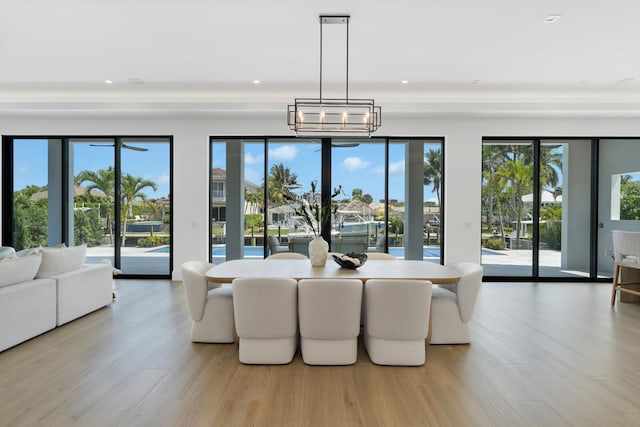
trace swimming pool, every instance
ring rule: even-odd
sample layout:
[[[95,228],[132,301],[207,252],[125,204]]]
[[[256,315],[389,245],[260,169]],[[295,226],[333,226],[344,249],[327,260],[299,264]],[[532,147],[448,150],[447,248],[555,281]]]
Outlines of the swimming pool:
[[[244,257],[250,258],[257,257],[263,257],[264,253],[263,247],[255,246],[245,246],[244,251]],[[423,247],[423,258],[440,258],[440,247]],[[217,258],[224,258],[226,255],[226,246],[214,246],[212,249],[212,257]],[[389,247],[389,253],[399,258],[404,258],[404,247]],[[158,253],[169,253],[169,246],[163,246],[165,247],[156,248],[148,250],[147,252]],[[505,254],[495,251],[482,249],[482,255],[487,256],[496,255],[500,256]]]

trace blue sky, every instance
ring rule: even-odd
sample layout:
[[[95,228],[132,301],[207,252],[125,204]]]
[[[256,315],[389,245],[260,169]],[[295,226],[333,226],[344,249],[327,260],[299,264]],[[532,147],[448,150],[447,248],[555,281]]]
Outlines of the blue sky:
[[[356,147],[334,147],[332,154],[332,183],[334,187],[341,185],[346,195],[350,196],[354,188],[361,188],[364,194],[370,194],[376,202],[384,198],[384,145],[379,143],[369,143],[365,142]],[[298,192],[309,191],[311,181],[316,180],[320,183],[320,173],[321,156],[319,143],[298,143],[270,143],[268,155],[269,159],[269,168],[273,165],[281,163],[297,175],[297,182],[303,186]],[[391,144],[389,152],[389,199],[404,200],[404,162],[405,144]],[[253,144],[245,143],[245,179],[259,185],[263,183],[264,171],[264,145],[260,143]],[[226,169],[224,147],[220,144],[214,144],[212,155],[214,167]],[[435,193],[430,192],[431,188],[425,188],[425,200],[437,201]],[[425,150],[436,148],[439,145],[426,145]]]
[[[333,186],[342,185],[344,191],[348,197],[354,188],[361,188],[364,194],[370,194],[376,202],[384,198],[384,144],[363,141],[358,147],[335,147],[332,152]],[[131,143],[133,145],[149,149],[145,152],[122,150],[122,167],[124,172],[156,182],[159,189],[155,192],[148,188],[145,192],[148,198],[166,197],[169,193],[169,144]],[[298,192],[308,191],[312,180],[320,181],[320,170],[321,156],[319,143],[282,142],[269,144],[269,167],[275,164],[282,163],[298,176],[297,181],[303,186]],[[14,179],[15,189],[19,190],[29,185],[43,186],[47,184],[48,153],[46,140],[18,140],[15,145],[14,154],[15,162]],[[76,143],[74,147],[74,176],[84,169],[95,171],[113,165],[113,150],[109,147],[95,147],[85,143]],[[389,195],[391,199],[404,200],[404,144],[391,144],[389,152]],[[264,145],[260,143],[245,143],[245,179],[260,185],[264,175]],[[214,167],[226,168],[225,160],[226,154],[221,144],[214,144],[212,155]],[[424,201],[436,201],[436,196],[425,186]],[[426,145],[425,151],[438,145]]]
[[[169,144],[147,143],[138,143],[130,142],[133,146],[148,148],[147,152],[141,152],[130,150],[122,150],[122,168],[125,173],[150,180],[156,183],[158,188],[155,192],[149,188],[144,191],[148,198],[168,197],[169,193]],[[47,140],[18,140],[14,145],[14,187],[17,191],[29,185],[47,186],[48,160]],[[74,144],[74,176],[83,170],[97,171],[99,169],[105,169],[114,164],[114,150],[105,143],[106,147],[95,147],[85,143]]]

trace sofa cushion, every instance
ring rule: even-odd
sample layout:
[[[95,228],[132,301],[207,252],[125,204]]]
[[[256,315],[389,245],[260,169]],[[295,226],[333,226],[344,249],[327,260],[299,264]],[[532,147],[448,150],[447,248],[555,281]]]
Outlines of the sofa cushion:
[[[41,264],[42,256],[40,255],[33,255],[35,256],[23,257],[19,257],[8,259],[4,259],[0,261],[0,287],[3,287],[19,283],[26,282],[33,280]]]
[[[42,260],[36,278],[48,278],[58,274],[82,268],[85,259],[87,246],[84,244],[77,246],[70,247],[44,248],[39,252],[42,254]]]
[[[8,256],[15,254],[15,251],[13,247],[8,247],[0,246],[0,261]]]

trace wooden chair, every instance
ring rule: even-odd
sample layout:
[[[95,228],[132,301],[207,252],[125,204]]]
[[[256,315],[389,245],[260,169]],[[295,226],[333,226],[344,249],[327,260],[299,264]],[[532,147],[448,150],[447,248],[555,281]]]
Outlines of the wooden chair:
[[[615,266],[614,266],[613,283],[611,301],[611,306],[615,306],[616,295],[617,291],[640,296],[640,232],[636,232],[613,230],[612,235]],[[635,289],[630,288],[631,285]]]

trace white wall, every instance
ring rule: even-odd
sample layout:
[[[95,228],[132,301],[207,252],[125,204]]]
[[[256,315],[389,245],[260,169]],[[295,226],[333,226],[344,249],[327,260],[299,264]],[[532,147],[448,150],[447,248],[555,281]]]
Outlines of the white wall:
[[[172,135],[174,139],[174,180],[173,187],[174,255],[173,278],[180,279],[179,266],[190,259],[206,260],[208,256],[208,221],[209,135],[265,136],[290,135],[284,114],[270,117],[251,118],[251,112],[235,117],[227,115],[216,117],[213,113],[211,118],[155,117],[107,117],[103,118],[59,115],[52,117],[28,116],[6,116],[0,118],[0,131],[5,135],[87,136],[92,135]],[[452,118],[397,117],[386,115],[378,136],[445,136],[445,262],[453,262],[465,260],[480,262],[481,206],[481,144],[483,136],[592,137],[640,136],[640,122],[636,119],[612,119],[586,118],[582,119]]]

